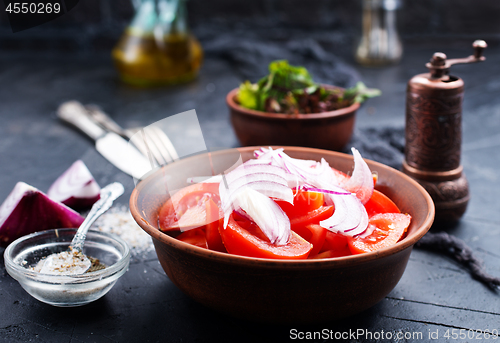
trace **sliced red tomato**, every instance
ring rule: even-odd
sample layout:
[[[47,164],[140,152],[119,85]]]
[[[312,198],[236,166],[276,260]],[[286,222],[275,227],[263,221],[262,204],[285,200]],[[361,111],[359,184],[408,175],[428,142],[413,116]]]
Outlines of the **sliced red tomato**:
[[[411,216],[407,214],[395,213],[380,213],[371,217],[369,221],[369,229],[373,229],[372,233],[366,237],[362,238],[358,236],[356,237],[348,237],[348,242],[351,253],[356,254],[375,251],[396,244],[403,236],[411,221]]]
[[[200,247],[204,248],[208,248],[206,236],[205,231],[202,229],[198,228],[196,229],[192,229],[188,231],[186,231],[182,233],[178,236],[176,238],[181,241]]]
[[[255,225],[255,223],[253,223],[246,218],[240,215],[235,212],[232,213],[233,218],[236,222],[238,225],[247,230],[248,230],[250,226]]]
[[[186,229],[202,227],[207,224],[206,206],[206,202],[211,199],[217,204],[220,204],[220,199],[218,193],[218,189],[219,185],[215,183],[199,183],[184,188],[175,193],[170,199],[168,199],[159,211],[159,220],[160,230],[165,231],[179,230],[181,226]]]
[[[347,248],[348,250],[348,245],[347,236],[344,235],[340,233],[337,233],[327,230],[326,231],[325,241],[323,246],[320,250],[320,252],[322,252],[330,250],[341,251],[346,249]]]
[[[292,231],[289,242],[285,245],[278,246],[271,243],[269,241],[255,224],[249,225],[249,229],[245,229],[234,220],[233,215],[230,216],[228,227],[220,229],[222,240],[228,252],[232,254],[252,257],[278,259],[306,259],[314,246]]]
[[[275,200],[276,202],[282,209],[287,215],[291,219],[300,216],[306,215],[306,214],[323,206],[324,201],[324,197],[322,193],[316,192],[311,192],[299,190],[299,191],[294,190],[294,203],[293,205],[287,202],[279,200]]]
[[[310,256],[313,256],[319,253],[320,250],[323,246],[325,242],[325,238],[327,233],[326,229],[317,224],[312,224],[304,226],[298,226],[293,230],[303,238],[314,246],[310,252]]]
[[[374,190],[373,194],[369,200],[365,205],[365,207],[369,217],[370,217],[378,213],[400,213],[400,211],[396,204],[389,198],[378,190]]]
[[[220,214],[219,208],[214,201],[210,199],[206,203],[206,214],[208,223],[205,230],[206,232],[206,238],[207,244],[209,249],[222,252],[226,252],[226,250],[219,232],[219,227],[222,227],[223,223],[223,216],[221,212]]]
[[[348,245],[347,237],[339,233],[335,233],[328,230],[326,230],[325,240],[323,245],[318,254],[311,258],[329,258],[347,256],[352,255]]]
[[[290,221],[292,230],[295,230],[300,227],[306,226],[312,224],[319,224],[320,221],[327,219],[333,215],[334,210],[334,206],[323,206],[316,209],[304,215],[293,218]]]

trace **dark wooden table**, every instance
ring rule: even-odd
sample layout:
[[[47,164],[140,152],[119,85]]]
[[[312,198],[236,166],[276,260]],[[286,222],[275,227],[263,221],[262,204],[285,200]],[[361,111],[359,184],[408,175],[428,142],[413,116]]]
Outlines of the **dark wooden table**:
[[[500,337],[487,336],[483,332],[500,332],[500,294],[473,280],[467,272],[451,259],[440,254],[414,249],[404,276],[394,290],[376,306],[352,318],[309,326],[277,326],[245,322],[216,313],[192,301],[173,285],[160,267],[154,252],[145,258],[133,258],[128,271],[104,298],[81,308],[55,308],[32,299],[5,271],[3,260],[4,248],[0,250],[0,341],[9,342],[283,342],[317,331],[323,336],[313,340],[318,342],[340,337],[352,342],[379,341],[412,342],[461,341],[500,341]],[[72,99],[100,105],[123,127],[142,126],[187,110],[196,109],[207,145],[211,147],[233,147],[239,145],[230,126],[224,100],[226,93],[241,81],[225,63],[209,56],[198,79],[190,84],[166,89],[138,90],[119,84],[109,58],[47,58],[0,56],[0,201],[4,200],[18,180],[45,190],[75,159],[82,159],[100,184],[118,181],[126,186],[126,194],[119,200],[125,205],[134,185],[132,179],[118,170],[99,155],[89,139],[57,121],[55,110],[61,102]],[[500,46],[492,42],[486,52],[487,62],[477,65],[453,67],[453,73],[465,79],[466,89],[463,118],[463,165],[470,183],[471,200],[465,216],[455,227],[447,228],[448,232],[463,239],[484,262],[486,269],[493,275],[500,276],[500,207],[498,201],[500,190],[500,77]],[[425,71],[424,64],[435,51],[443,50],[450,57],[461,57],[470,54],[470,43],[451,45],[446,40],[433,43],[413,42],[405,46],[405,57],[399,65],[378,69],[358,68],[366,85],[382,88],[383,96],[364,105],[357,115],[357,128],[387,125],[404,126],[405,83],[414,75]],[[435,226],[434,232],[445,229]]]

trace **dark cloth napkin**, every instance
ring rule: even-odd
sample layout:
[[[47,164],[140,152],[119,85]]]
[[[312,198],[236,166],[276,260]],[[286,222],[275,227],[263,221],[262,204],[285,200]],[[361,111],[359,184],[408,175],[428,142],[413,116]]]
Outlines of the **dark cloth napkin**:
[[[400,171],[404,157],[405,131],[404,127],[379,127],[377,128],[365,128],[354,132],[353,136],[343,152],[351,154],[350,147],[355,147],[364,158],[376,161],[390,166]]]
[[[336,85],[343,87],[353,86],[355,82],[360,80],[360,76],[356,69],[343,61],[334,54],[323,49],[319,43],[312,39],[304,39],[267,42],[260,37],[247,37],[243,39],[235,34],[219,35],[203,41],[203,45],[207,55],[225,61],[241,76],[242,80],[249,80],[255,82],[268,73],[268,64],[275,60],[286,59],[293,65],[300,65],[306,67],[317,82]],[[357,148],[363,157],[380,162],[400,170],[404,156],[404,148],[405,140],[404,127],[376,127],[356,130],[348,146]],[[460,239],[445,232],[434,233],[440,228],[433,227],[433,232],[429,232],[416,244],[416,248],[431,250],[450,256],[463,268],[467,270],[473,278],[482,282],[492,289],[500,286],[500,279],[488,275],[483,268],[481,261],[475,256],[470,248]]]
[[[248,80],[254,83],[268,74],[268,66],[270,62],[277,60],[288,60],[290,64],[306,67],[316,82],[324,83],[344,87],[352,86],[361,79],[356,69],[349,65],[333,54],[324,50],[319,43],[312,39],[305,39],[280,42],[266,42],[256,38],[250,38],[242,39],[233,35],[223,35],[203,42],[204,50],[206,54],[226,61],[241,76],[242,81]]]

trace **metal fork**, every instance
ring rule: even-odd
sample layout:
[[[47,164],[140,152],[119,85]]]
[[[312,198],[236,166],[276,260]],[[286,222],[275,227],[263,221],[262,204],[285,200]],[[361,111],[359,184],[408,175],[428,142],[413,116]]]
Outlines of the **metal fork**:
[[[84,107],[89,117],[95,122],[107,130],[115,133],[131,141],[143,155],[149,158],[152,165],[162,165],[167,164],[179,159],[178,153],[169,138],[163,130],[153,124],[143,128],[129,129],[123,129],[96,105],[88,105]]]

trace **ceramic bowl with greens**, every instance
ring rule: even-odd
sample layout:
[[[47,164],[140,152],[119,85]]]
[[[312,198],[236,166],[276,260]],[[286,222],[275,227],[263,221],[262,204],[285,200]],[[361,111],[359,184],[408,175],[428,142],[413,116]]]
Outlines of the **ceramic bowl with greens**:
[[[355,122],[355,114],[361,103],[369,98],[380,95],[380,91],[376,89],[370,89],[360,82],[355,86],[349,89],[314,82],[312,77],[304,67],[290,66],[286,60],[272,62],[269,66],[269,74],[253,84],[248,81],[241,84],[239,88],[234,89],[227,95],[226,100],[230,113],[232,125],[239,140],[243,146],[262,145],[283,145],[312,147],[338,151],[343,149],[352,136]]]

